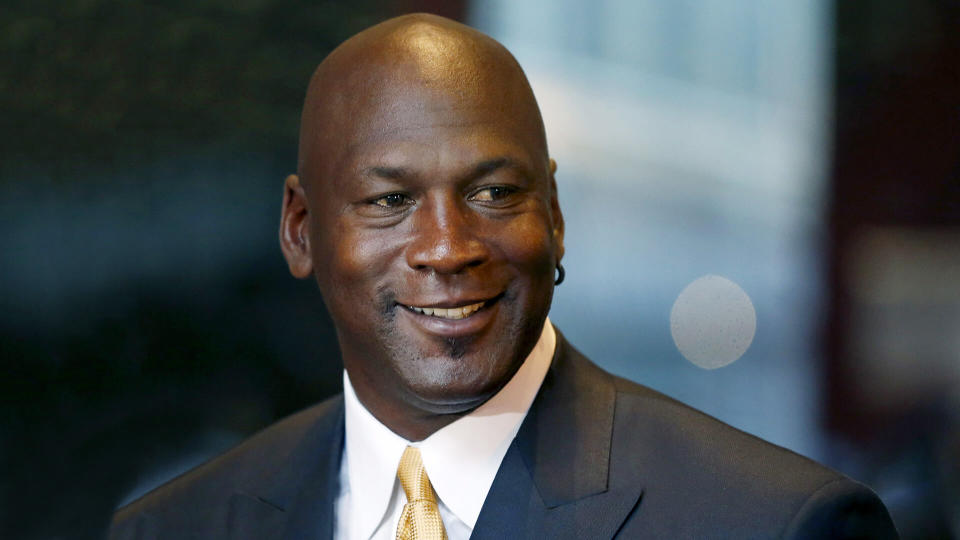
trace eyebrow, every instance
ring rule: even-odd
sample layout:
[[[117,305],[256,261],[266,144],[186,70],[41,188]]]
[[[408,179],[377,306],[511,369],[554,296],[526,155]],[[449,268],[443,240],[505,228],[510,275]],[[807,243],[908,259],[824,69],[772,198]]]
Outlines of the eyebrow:
[[[363,171],[365,176],[377,176],[383,178],[395,180],[408,176],[410,171],[406,168],[402,167],[375,166],[366,169]]]
[[[472,180],[483,177],[499,169],[511,166],[515,166],[515,163],[510,159],[506,157],[500,157],[483,161],[477,164],[472,171],[466,176]]]
[[[513,159],[503,156],[482,161],[476,164],[469,172],[464,175],[464,179],[471,180],[481,178],[503,168],[514,168],[524,171],[523,167]],[[393,180],[398,180],[409,176],[414,173],[408,168],[404,167],[378,166],[373,166],[363,170],[363,176],[373,176]]]

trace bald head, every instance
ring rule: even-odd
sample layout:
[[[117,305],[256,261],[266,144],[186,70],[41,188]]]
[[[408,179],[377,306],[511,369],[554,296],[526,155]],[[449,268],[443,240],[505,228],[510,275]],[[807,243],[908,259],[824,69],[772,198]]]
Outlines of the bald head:
[[[298,171],[302,181],[308,185],[343,165],[357,146],[377,139],[399,128],[416,128],[432,113],[485,110],[499,113],[513,122],[519,135],[535,139],[545,167],[548,160],[543,125],[538,107],[525,75],[513,56],[495,40],[465,25],[435,15],[415,14],[391,19],[367,29],[347,40],[326,57],[314,73],[308,89],[301,122]]]

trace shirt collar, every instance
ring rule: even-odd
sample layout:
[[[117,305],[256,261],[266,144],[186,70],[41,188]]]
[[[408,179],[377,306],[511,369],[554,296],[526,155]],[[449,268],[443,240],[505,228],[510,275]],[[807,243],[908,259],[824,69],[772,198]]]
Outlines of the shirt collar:
[[[505,455],[540,387],[549,368],[556,344],[556,334],[548,318],[539,339],[518,371],[500,391],[477,409],[439,430],[423,441],[412,444],[391,431],[374,417],[358,400],[347,375],[344,370],[345,432],[345,449],[352,502],[352,529],[361,533],[361,538],[369,538],[384,518],[394,491],[397,464],[407,445],[419,447],[427,473],[440,500],[462,521],[472,529],[475,525],[484,501]]]

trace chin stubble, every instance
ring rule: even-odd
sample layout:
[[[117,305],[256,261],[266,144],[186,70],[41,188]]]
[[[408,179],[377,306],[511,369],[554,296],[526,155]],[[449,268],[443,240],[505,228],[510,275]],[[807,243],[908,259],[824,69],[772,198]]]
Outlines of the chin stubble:
[[[448,338],[446,340],[447,354],[452,358],[457,360],[461,359],[466,355],[468,344],[466,339]]]

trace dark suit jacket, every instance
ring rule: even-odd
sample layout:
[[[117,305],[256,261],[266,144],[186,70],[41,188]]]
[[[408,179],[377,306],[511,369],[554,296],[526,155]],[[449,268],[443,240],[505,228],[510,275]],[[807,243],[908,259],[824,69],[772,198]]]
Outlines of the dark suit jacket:
[[[896,538],[896,532],[884,506],[870,489],[803,457],[742,432],[648,388],[608,374],[589,361],[558,335],[557,352],[541,389],[503,461],[472,534],[473,539],[550,538]],[[111,530],[111,539],[199,538],[210,539],[331,538],[343,439],[343,401],[340,395],[275,424],[225,454],[171,482],[117,512]]]

